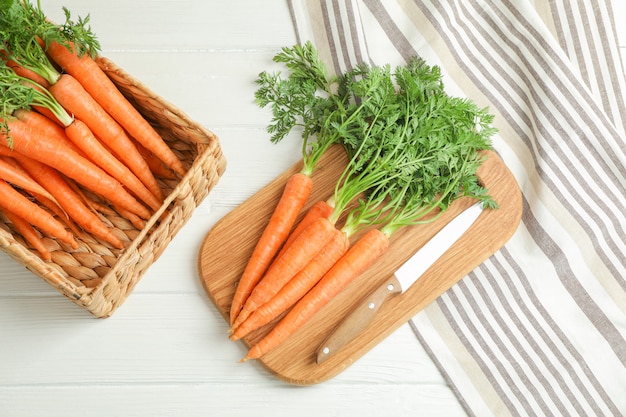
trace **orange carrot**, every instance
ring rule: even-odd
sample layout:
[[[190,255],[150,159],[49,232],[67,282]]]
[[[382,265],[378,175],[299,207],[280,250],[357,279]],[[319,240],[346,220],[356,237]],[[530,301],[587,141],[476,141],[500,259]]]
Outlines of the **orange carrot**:
[[[342,231],[335,229],[333,237],[328,244],[324,246],[320,252],[269,301],[261,306],[237,327],[231,336],[231,340],[237,340],[251,332],[269,323],[289,309],[312,288],[349,248],[349,238]]]
[[[4,176],[0,174],[0,178],[22,190],[27,194],[33,197],[43,206],[59,218],[63,220],[70,228],[72,232],[77,233],[75,225],[70,221],[67,214],[62,208],[56,200],[53,195],[48,192],[39,182],[32,178],[14,158],[3,155],[0,159],[0,165],[9,163],[14,173]]]
[[[74,221],[70,218],[68,214],[55,200],[51,200],[46,197],[39,195],[34,195],[35,199],[36,199],[40,206],[47,208],[59,221],[69,228],[72,233],[76,236],[80,235],[80,230]]]
[[[116,208],[116,209],[126,220],[130,221],[133,226],[137,229],[139,230],[143,230],[146,226],[146,221],[140,218],[132,213],[128,212],[125,210],[120,208]]]
[[[133,139],[133,142],[155,176],[167,179],[175,179],[178,177],[176,175],[167,165],[148,150],[140,143]]]
[[[295,239],[306,227],[319,218],[328,218],[333,211],[333,207],[326,201],[320,200],[308,209],[306,214],[300,221],[294,230],[290,234],[283,246],[276,257],[274,262],[282,255]]]
[[[124,130],[97,102],[82,86],[75,78],[68,74],[63,74],[55,84],[51,85],[48,89],[56,100],[69,112],[86,124],[96,137],[103,141],[115,154],[144,184],[160,201],[162,197],[162,192],[148,166]]]
[[[290,177],[285,186],[282,195],[252,253],[237,286],[230,309],[230,321],[232,326],[251,292],[263,275],[277,252],[286,239],[300,211],[311,193],[312,187],[312,181],[311,177],[302,173],[296,173]]]
[[[52,113],[50,118],[42,114],[38,111],[27,110],[23,109],[18,109],[13,112],[13,116],[41,131],[46,136],[50,136],[70,147],[74,151],[82,155],[84,155],[75,144],[70,141],[66,134],[62,125]]]
[[[48,81],[43,77],[31,70],[26,68],[13,60],[5,58],[6,63],[7,67],[11,68],[16,74],[34,81],[41,85],[45,88],[49,85]]]
[[[0,158],[0,178],[13,185],[30,192],[48,197],[50,199],[54,200],[53,196],[21,168],[10,162],[10,158],[4,156]]]
[[[242,361],[259,358],[280,344],[299,329],[317,312],[384,253],[390,243],[388,237],[378,229],[371,229],[356,242],[323,277],[283,318],[267,335],[251,348]]]
[[[42,163],[31,158],[23,156],[17,156],[17,158],[24,167],[34,178],[51,192],[59,202],[59,203],[72,219],[86,231],[117,248],[123,248],[123,243],[83,202],[80,196],[77,195],[72,188],[61,176],[57,171]]]
[[[91,161],[95,163],[124,185],[130,191],[156,211],[160,208],[161,202],[135,175],[130,169],[108,151],[95,137],[85,123],[78,119],[74,119],[71,123],[65,130],[69,139],[85,153]]]
[[[150,212],[123,188],[121,184],[92,163],[66,146],[50,137],[46,137],[37,130],[17,119],[6,120],[12,139],[12,146],[15,152],[32,157],[32,158],[49,165],[88,188],[106,198],[113,203],[132,211],[146,219],[150,217]],[[3,132],[0,136],[0,146],[11,147],[8,137]]]
[[[14,226],[17,232],[34,248],[39,252],[42,259],[46,261],[51,261],[51,254],[44,244],[40,234],[24,219],[16,214],[7,210],[2,211]]]
[[[77,248],[78,244],[71,233],[66,230],[63,225],[59,222],[49,213],[28,199],[3,180],[0,180],[0,208],[14,213],[33,225],[52,236],[59,239],[64,242],[70,244],[73,248]]]
[[[311,261],[331,239],[335,230],[334,225],[324,218],[319,218],[304,229],[285,252],[266,273],[254,288],[232,326],[233,330],[261,305],[268,301],[303,268]]]
[[[184,166],[159,135],[140,113],[128,101],[95,61],[87,54],[80,56],[75,52],[74,46],[70,41],[70,49],[54,41],[47,44],[47,51],[51,58],[66,72],[74,76],[96,101],[133,137],[141,143],[181,176],[185,174]]]

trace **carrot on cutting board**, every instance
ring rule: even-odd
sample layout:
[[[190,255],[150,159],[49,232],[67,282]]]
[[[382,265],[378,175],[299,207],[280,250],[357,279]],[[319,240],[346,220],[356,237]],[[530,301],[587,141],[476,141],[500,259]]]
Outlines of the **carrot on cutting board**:
[[[92,57],[87,54],[80,56],[75,51],[74,43],[69,42],[67,47],[56,41],[46,42],[46,51],[52,59],[66,72],[76,78],[85,89],[128,133],[180,175],[184,175],[186,170],[181,162],[156,131],[127,99],[123,95],[115,85],[108,77]]]
[[[250,294],[263,275],[281,246],[286,239],[297,217],[312,191],[312,178],[308,175],[299,172],[292,175],[287,181],[282,194],[250,257],[242,275],[239,280],[232,302],[230,312],[230,325],[234,324],[242,308]]]
[[[160,205],[162,197],[162,191],[147,164],[120,124],[111,117],[83,87],[74,77],[68,74],[62,74],[58,80],[48,88],[54,99],[70,113],[86,124],[94,135],[106,144],[115,154],[153,194],[159,201],[156,210]]]
[[[282,256],[282,255],[300,233],[313,222],[320,218],[328,218],[332,213],[334,209],[327,201],[321,200],[310,207],[302,219],[298,223],[290,234],[275,258],[274,262]]]
[[[313,259],[331,239],[335,230],[334,225],[324,218],[319,218],[302,231],[286,251],[272,266],[256,285],[247,299],[232,326],[233,330],[260,306],[271,299],[288,282]]]
[[[371,229],[358,240],[335,264],[313,288],[303,297],[297,303],[277,324],[268,334],[250,349],[242,361],[259,358],[280,344],[299,329],[316,313],[351,282],[370,266],[377,259],[385,252],[389,245],[389,238],[378,229]]]
[[[17,159],[30,174],[35,179],[53,194],[63,209],[67,212],[71,219],[88,232],[119,249],[123,248],[123,243],[100,219],[96,214],[91,211],[89,207],[84,204],[80,196],[76,194],[72,188],[63,178],[58,172],[45,164],[25,156],[16,155]]]
[[[94,164],[68,147],[50,137],[46,137],[39,131],[17,119],[2,119],[0,122],[5,122],[10,133],[10,137],[5,133],[0,134],[0,145],[49,165],[115,204],[127,209],[146,219],[150,217],[149,210],[128,193],[120,183]]]
[[[43,242],[41,235],[26,220],[14,213],[5,209],[3,213],[14,226],[17,232],[34,248],[39,252],[42,259],[46,261],[51,261],[51,254]]]
[[[46,233],[70,245],[74,248],[78,248],[78,244],[71,233],[65,229],[63,225],[58,221],[49,213],[31,201],[6,182],[0,179],[0,209],[4,209],[7,211],[12,212],[21,217],[29,223],[37,227]]]
[[[332,238],[312,260],[281,289],[275,296],[255,310],[250,316],[236,327],[230,338],[234,341],[267,324],[285,312],[290,308],[311,289],[348,249],[350,244],[348,236],[340,230],[335,229]]]

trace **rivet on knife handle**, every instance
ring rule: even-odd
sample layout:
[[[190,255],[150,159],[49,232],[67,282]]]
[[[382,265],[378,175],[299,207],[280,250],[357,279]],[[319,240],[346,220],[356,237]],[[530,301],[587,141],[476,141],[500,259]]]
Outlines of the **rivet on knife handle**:
[[[318,364],[323,362],[342,348],[346,344],[352,340],[366,328],[373,320],[382,304],[392,295],[402,292],[401,286],[395,276],[392,277],[374,291],[368,295],[364,302],[360,304],[350,313],[348,318],[341,323],[321,345],[317,352],[317,356],[316,360]]]

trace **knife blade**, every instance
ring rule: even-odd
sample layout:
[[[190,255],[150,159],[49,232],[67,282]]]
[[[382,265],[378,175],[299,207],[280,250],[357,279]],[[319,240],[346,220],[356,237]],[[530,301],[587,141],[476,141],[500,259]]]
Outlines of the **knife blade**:
[[[319,365],[332,356],[356,337],[372,322],[384,302],[393,296],[401,295],[427,271],[471,226],[478,218],[483,209],[480,203],[476,203],[459,214],[447,224],[402,265],[381,285],[374,290],[352,311],[344,319],[324,341],[317,350],[316,360]]]

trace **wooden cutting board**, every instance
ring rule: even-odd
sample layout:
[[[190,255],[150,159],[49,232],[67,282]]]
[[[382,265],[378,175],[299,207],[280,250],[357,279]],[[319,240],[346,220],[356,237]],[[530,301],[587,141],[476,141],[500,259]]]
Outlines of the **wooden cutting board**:
[[[315,360],[315,352],[328,334],[361,299],[390,275],[454,216],[473,203],[468,199],[457,200],[442,217],[433,223],[401,229],[393,235],[388,251],[369,269],[326,306],[309,322],[282,345],[258,360],[272,373],[291,384],[305,385],[318,383],[337,375],[443,293],[499,249],[512,235],[520,222],[522,210],[521,194],[515,179],[495,152],[486,152],[487,159],[479,170],[479,178],[501,207],[496,210],[486,210],[469,230],[411,287],[402,295],[388,301],[381,309],[374,322],[357,338],[334,356],[318,365]],[[227,322],[231,302],[238,280],[253,249],[281,194],[287,178],[302,167],[300,162],[285,172],[222,219],[209,231],[199,250],[199,275],[206,292]],[[314,174],[314,190],[306,209],[315,202],[330,197],[335,182],[346,163],[345,152],[337,145],[325,154]],[[271,323],[242,340],[248,348],[270,330]],[[229,341],[225,334],[223,343],[241,343]]]

